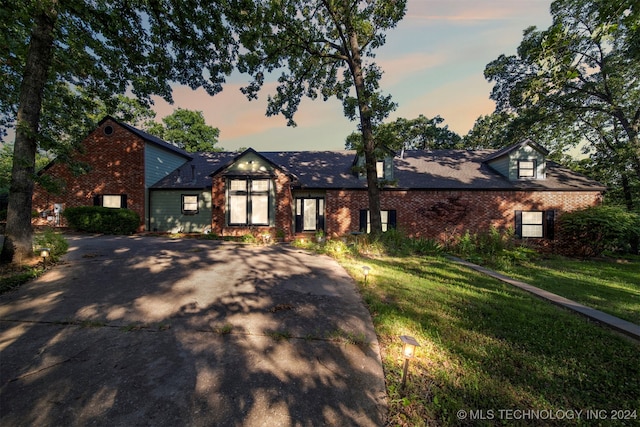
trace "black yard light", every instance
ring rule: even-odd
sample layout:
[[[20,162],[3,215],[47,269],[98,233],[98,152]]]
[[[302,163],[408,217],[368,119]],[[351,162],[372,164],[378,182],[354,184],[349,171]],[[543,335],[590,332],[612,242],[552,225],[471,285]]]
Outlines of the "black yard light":
[[[420,345],[413,337],[404,335],[399,337],[403,344],[403,350],[404,364],[403,371],[401,388],[404,389],[406,382],[409,360],[415,356],[416,347],[419,347]]]

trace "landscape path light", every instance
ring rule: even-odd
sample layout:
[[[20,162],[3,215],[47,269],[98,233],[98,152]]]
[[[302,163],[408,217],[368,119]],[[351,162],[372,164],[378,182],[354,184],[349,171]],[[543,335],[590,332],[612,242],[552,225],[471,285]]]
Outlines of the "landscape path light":
[[[420,346],[420,344],[413,337],[404,335],[400,337],[403,344],[402,353],[403,351],[404,362],[402,380],[401,388],[404,389],[406,382],[409,360],[413,358],[415,355],[416,348]]]
[[[367,283],[367,279],[369,274],[371,270],[371,267],[367,266],[362,266],[363,276],[364,274],[364,280],[365,284]]]
[[[43,259],[43,263],[45,269],[46,267],[47,259],[50,255],[50,249],[48,248],[42,248],[40,251],[40,255]]]

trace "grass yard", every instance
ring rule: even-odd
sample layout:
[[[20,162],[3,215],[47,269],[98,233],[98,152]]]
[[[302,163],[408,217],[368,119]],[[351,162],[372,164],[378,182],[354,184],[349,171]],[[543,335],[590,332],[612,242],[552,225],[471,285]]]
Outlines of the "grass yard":
[[[370,310],[381,346],[390,407],[390,425],[410,426],[431,425],[640,425],[640,346],[578,316],[501,282],[438,257],[383,257],[371,258],[343,258],[339,260],[358,282],[364,299]],[[405,390],[400,390],[402,363],[400,335],[412,335],[422,344],[409,368],[409,379]],[[366,284],[362,280],[362,265],[369,265],[372,269]],[[624,288],[620,288],[616,301],[626,301]]]
[[[514,266],[500,272],[506,275],[597,309],[636,324],[640,324],[640,257],[623,259],[579,260],[560,257],[554,257],[549,259],[542,259]]]

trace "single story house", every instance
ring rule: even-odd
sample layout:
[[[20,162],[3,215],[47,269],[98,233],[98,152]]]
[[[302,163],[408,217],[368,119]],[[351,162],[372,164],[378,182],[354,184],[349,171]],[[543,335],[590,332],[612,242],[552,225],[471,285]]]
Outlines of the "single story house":
[[[35,208],[46,220],[65,225],[58,213],[67,207],[89,205],[132,209],[141,216],[140,231],[205,233],[210,232],[222,236],[269,233],[289,241],[299,234],[321,232],[330,238],[368,230],[368,194],[362,170],[363,158],[353,151],[258,152],[250,148],[241,153],[225,152],[190,153],[111,117],[105,117],[86,138],[74,159],[87,167],[85,173],[75,175],[67,164],[53,161],[42,173],[63,183],[61,191],[53,193],[36,184],[33,201]],[[530,139],[500,150],[418,150],[389,155],[378,162],[378,175],[381,182],[381,203],[383,228],[398,227],[411,236],[447,240],[468,230],[473,233],[488,230],[491,226],[504,230],[512,228],[518,236],[539,239],[553,238],[555,220],[560,213],[599,204],[605,186],[546,159],[547,150]]]

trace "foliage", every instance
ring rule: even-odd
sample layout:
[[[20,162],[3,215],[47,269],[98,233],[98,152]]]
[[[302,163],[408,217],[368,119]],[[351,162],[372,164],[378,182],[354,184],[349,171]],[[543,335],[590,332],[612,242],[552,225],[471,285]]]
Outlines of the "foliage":
[[[372,316],[381,349],[389,406],[388,425],[408,426],[421,425],[494,425],[510,421],[499,417],[498,409],[523,408],[555,412],[569,408],[600,408],[607,411],[622,408],[637,408],[640,403],[640,383],[628,379],[640,376],[640,358],[637,345],[576,315],[501,282],[438,257],[410,257],[344,258],[340,261],[355,279]],[[410,363],[406,388],[400,389],[402,373],[402,347],[399,339],[401,335],[413,335],[421,345]],[[458,417],[459,411],[495,411],[495,418],[484,423]],[[580,420],[550,420],[549,425],[581,425]],[[372,267],[366,285],[361,279],[363,262]],[[519,419],[518,425],[540,425],[540,419]],[[618,301],[624,298],[624,291],[618,291]]]
[[[39,257],[39,252],[41,248],[46,248],[50,249],[50,255],[48,261],[55,262],[59,260],[59,258],[67,252],[69,245],[65,238],[59,233],[50,228],[47,228],[42,231],[34,235],[34,250]]]
[[[526,29],[517,55],[507,56],[503,55],[486,66],[485,77],[494,84],[491,97],[496,101],[498,113],[507,113],[516,121],[508,125],[508,133],[529,127],[547,147],[559,152],[584,143],[582,147],[590,156],[593,169],[601,169],[608,185],[623,188],[624,203],[630,211],[637,205],[640,171],[640,140],[637,132],[640,127],[640,63],[637,59],[640,55],[637,32],[640,27],[640,8],[634,0],[557,0],[552,3],[553,24],[547,29],[540,31],[533,27]]]
[[[68,207],[63,211],[63,215],[69,223],[70,227],[76,230],[93,233],[118,234],[134,234],[140,225],[140,217],[136,212],[128,209],[116,209],[99,206],[80,206],[78,207]]]
[[[206,124],[202,111],[195,111],[179,108],[170,115],[162,119],[163,124],[157,123],[152,123],[148,125],[146,131],[164,140],[177,145],[189,152],[202,152],[221,151],[220,148],[215,147],[220,133],[219,129]]]
[[[448,129],[448,125],[441,126],[445,120],[439,116],[429,119],[420,114],[417,118],[413,119],[398,118],[393,122],[380,124],[374,128],[374,137],[378,145],[394,150],[408,149],[406,150],[445,149],[462,148],[462,138],[454,132]],[[354,149],[362,151],[362,134],[359,132],[355,132],[347,137],[345,145],[346,149]]]
[[[38,277],[44,273],[46,267],[44,262],[39,262],[28,265],[4,265],[0,266],[0,294],[9,291],[18,287],[29,281]],[[50,248],[50,255],[47,261],[50,263],[58,261],[60,257],[66,253],[68,248],[68,243],[61,234],[49,228],[36,232],[34,239],[34,250],[38,261],[42,260],[39,256],[41,248]]]
[[[561,214],[558,220],[558,225],[560,232],[560,240],[569,246],[564,250],[568,250],[571,255],[585,257],[601,256],[605,251],[629,252],[630,247],[640,236],[640,215],[627,211],[623,208],[611,206],[596,206]]]
[[[363,136],[361,145],[365,159],[372,233],[379,234],[382,230],[379,193],[376,170],[376,142],[373,135],[373,127],[384,119],[396,107],[390,97],[382,94],[379,85],[382,72],[375,62],[368,60],[385,41],[385,32],[395,27],[405,14],[407,0],[361,0],[349,1],[293,0],[242,2],[243,8],[237,8],[228,16],[236,25],[240,41],[247,50],[240,55],[239,70],[251,74],[254,79],[242,90],[250,100],[256,98],[265,81],[265,74],[281,72],[275,94],[268,97],[267,115],[283,114],[289,125],[295,125],[294,116],[303,97],[328,99],[334,96],[342,102],[345,116],[352,120],[359,118],[359,129]]]
[[[2,27],[0,32],[1,84],[3,90],[0,94],[0,134],[5,134],[8,128],[15,128],[14,158],[5,239],[1,256],[3,261],[20,260],[29,256],[33,237],[30,222],[31,201],[37,149],[54,150],[63,135],[72,140],[77,138],[78,122],[91,120],[83,113],[87,100],[102,99],[107,105],[117,101],[116,96],[129,92],[144,102],[151,103],[151,95],[158,95],[171,102],[172,83],[181,83],[193,88],[203,87],[210,95],[220,91],[226,75],[231,73],[238,43],[222,13],[223,3],[198,0],[121,1],[99,0],[91,2],[42,0],[21,2],[2,2],[0,8]]]

